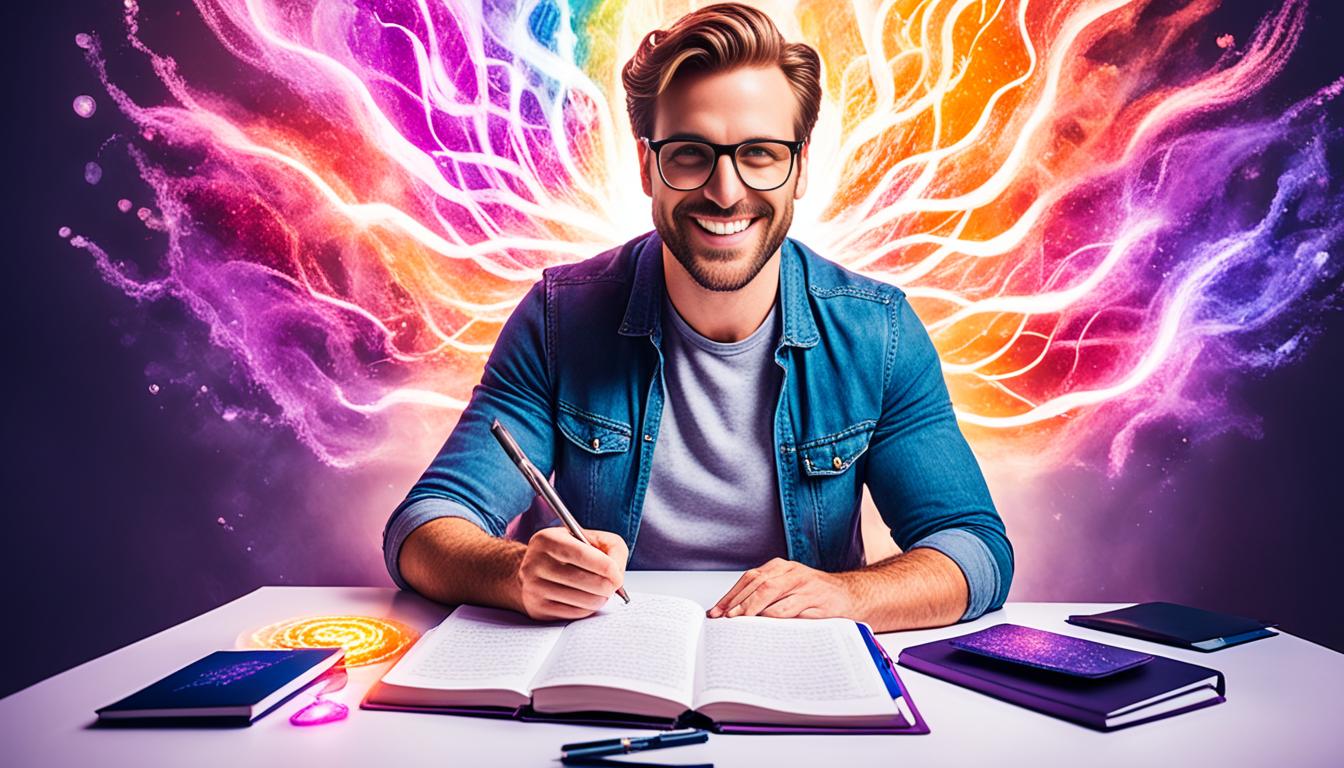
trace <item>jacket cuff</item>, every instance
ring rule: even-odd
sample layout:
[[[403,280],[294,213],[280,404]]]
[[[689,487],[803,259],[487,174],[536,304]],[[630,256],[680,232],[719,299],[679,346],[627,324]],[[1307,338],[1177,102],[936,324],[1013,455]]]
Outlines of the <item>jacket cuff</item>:
[[[999,590],[1001,576],[997,564],[987,546],[978,536],[964,529],[948,528],[934,533],[915,543],[911,548],[930,548],[940,552],[954,561],[961,570],[967,582],[969,595],[967,609],[960,620],[965,621],[977,618],[989,608]]]

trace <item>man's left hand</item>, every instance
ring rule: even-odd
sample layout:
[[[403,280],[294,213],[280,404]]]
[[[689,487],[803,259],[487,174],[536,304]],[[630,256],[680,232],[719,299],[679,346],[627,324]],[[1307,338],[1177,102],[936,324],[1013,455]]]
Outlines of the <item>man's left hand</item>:
[[[748,616],[819,618],[838,617],[855,618],[855,602],[847,581],[842,576],[814,569],[793,561],[775,558],[761,566],[746,571],[729,591],[706,613],[710,618]]]

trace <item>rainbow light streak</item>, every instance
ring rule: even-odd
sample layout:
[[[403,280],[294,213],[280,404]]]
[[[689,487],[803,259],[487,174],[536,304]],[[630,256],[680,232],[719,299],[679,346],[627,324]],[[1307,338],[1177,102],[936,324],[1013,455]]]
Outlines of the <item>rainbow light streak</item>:
[[[1258,104],[1293,52],[1306,19],[1304,0],[1286,0],[1244,41],[1207,25],[1216,0],[1195,0],[1167,12],[1140,1],[891,0],[848,4],[808,0],[765,4],[787,37],[810,41],[824,56],[826,101],[811,147],[810,187],[796,214],[793,234],[838,262],[904,288],[935,338],[960,420],[984,461],[1035,471],[1100,456],[1111,473],[1122,469],[1137,429],[1155,420],[1174,420],[1192,438],[1255,423],[1226,406],[1230,379],[1290,362],[1315,332],[1340,276],[1341,189],[1326,160],[1341,135],[1326,122],[1325,106],[1344,89],[1344,77],[1274,116]],[[225,73],[193,65],[192,52],[147,45],[154,22],[127,1],[126,35],[170,92],[170,103],[139,105],[109,78],[97,38],[80,38],[115,105],[140,128],[126,145],[157,200],[145,223],[166,233],[168,247],[153,277],[139,277],[82,235],[70,241],[90,253],[102,275],[136,301],[176,299],[209,326],[214,343],[232,352],[260,394],[229,409],[259,418],[269,408],[326,463],[337,467],[396,458],[422,462],[440,443],[471,393],[503,320],[546,266],[580,260],[651,227],[647,200],[640,192],[618,71],[642,34],[688,11],[688,3],[511,1],[460,2],[197,0],[200,14],[237,65]]]
[[[242,639],[241,645],[245,647],[291,649],[343,647],[345,654],[341,665],[348,668],[384,663],[398,657],[418,639],[420,633],[405,624],[385,619],[356,616],[323,616],[285,620],[259,629]]]

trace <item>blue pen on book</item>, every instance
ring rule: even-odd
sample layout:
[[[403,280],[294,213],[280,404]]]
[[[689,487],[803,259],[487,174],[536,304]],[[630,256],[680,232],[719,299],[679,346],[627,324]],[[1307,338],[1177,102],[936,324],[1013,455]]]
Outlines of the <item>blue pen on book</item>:
[[[707,742],[709,735],[705,730],[692,730],[690,731],[665,733],[647,737],[630,737],[566,744],[561,747],[561,761],[583,760],[640,751],[667,748]]]

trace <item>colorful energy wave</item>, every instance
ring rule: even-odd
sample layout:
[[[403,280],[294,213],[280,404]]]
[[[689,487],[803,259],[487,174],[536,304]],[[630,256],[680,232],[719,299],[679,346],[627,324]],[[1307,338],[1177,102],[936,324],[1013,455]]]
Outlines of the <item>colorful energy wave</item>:
[[[420,636],[416,630],[399,622],[371,617],[342,615],[299,618],[282,621],[257,629],[239,640],[242,647],[288,649],[343,647],[345,652],[341,666],[348,668],[378,664],[395,659],[408,649]]]
[[[1324,73],[1319,90],[1297,104],[1276,104],[1270,94],[1305,29],[1307,2],[1284,0],[1243,39],[1209,25],[1219,3],[1127,0],[894,0],[847,3],[761,2],[788,38],[813,43],[824,60],[825,104],[812,142],[809,191],[796,213],[793,235],[839,263],[902,287],[932,332],[962,425],[985,462],[1042,471],[1081,460],[1118,473],[1143,425],[1169,420],[1193,438],[1255,423],[1226,402],[1231,380],[1291,362],[1311,338],[1339,290],[1342,194],[1327,154],[1341,139],[1326,110],[1344,87],[1340,73]],[[390,459],[422,464],[439,445],[470,395],[501,324],[544,267],[583,259],[652,227],[641,190],[618,71],[642,35],[694,7],[680,2],[316,0],[198,0],[196,9],[228,56],[227,67],[154,32],[156,19],[126,0],[125,35],[170,94],[164,103],[137,103],[111,76],[97,35],[79,36],[112,101],[137,128],[124,142],[156,200],[140,217],[169,242],[157,265],[127,268],[86,236],[75,236],[107,280],[136,301],[178,300],[209,327],[212,341],[232,354],[255,388],[254,401],[229,403],[221,414],[280,420],[326,463],[340,467]]]

